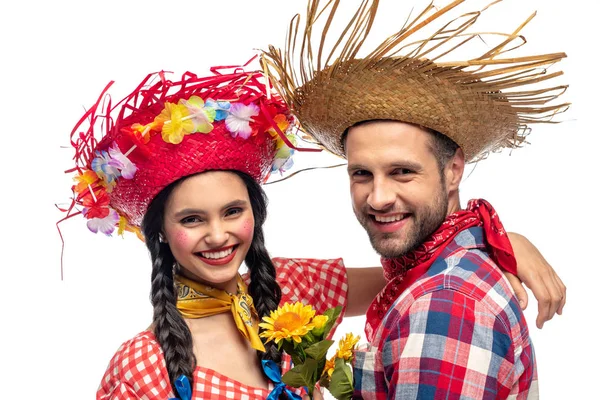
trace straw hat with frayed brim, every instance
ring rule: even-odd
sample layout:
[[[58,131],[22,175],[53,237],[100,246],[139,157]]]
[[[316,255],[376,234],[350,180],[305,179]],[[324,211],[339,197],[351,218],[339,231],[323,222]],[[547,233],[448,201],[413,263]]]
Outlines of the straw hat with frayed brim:
[[[299,35],[300,16],[292,18],[286,49],[281,51],[271,46],[262,59],[265,69],[299,121],[303,130],[329,151],[345,158],[341,136],[350,127],[362,121],[377,120],[396,120],[411,123],[435,130],[449,137],[463,149],[467,161],[477,161],[496,149],[519,147],[529,131],[529,124],[554,122],[553,117],[569,108],[567,103],[555,104],[555,100],[566,91],[567,85],[545,85],[563,72],[547,72],[550,66],[567,56],[563,53],[507,58],[506,54],[526,43],[519,31],[536,15],[531,16],[512,33],[479,33],[469,31],[480,15],[498,0],[480,10],[465,13],[457,18],[444,22],[443,17],[465,0],[457,0],[440,9],[431,5],[405,24],[400,31],[389,37],[366,57],[356,58],[373,24],[379,0],[364,0],[329,54],[324,53],[324,45],[340,0],[332,0],[320,9],[318,0],[309,0],[304,34]],[[469,43],[490,36],[501,39],[499,43],[480,56],[464,61],[445,61]],[[415,37],[434,22],[442,26],[432,34],[420,39]],[[327,18],[321,31],[315,29],[317,18]],[[313,35],[320,39],[318,44],[312,43]]]

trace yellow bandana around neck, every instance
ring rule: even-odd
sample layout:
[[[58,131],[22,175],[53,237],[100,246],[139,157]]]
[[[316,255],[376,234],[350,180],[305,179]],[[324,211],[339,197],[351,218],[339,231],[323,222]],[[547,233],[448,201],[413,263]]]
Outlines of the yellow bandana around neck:
[[[254,307],[252,298],[247,293],[247,289],[240,275],[238,275],[238,294],[231,294],[223,290],[214,288],[191,280],[179,275],[175,275],[175,283],[177,291],[177,307],[184,318],[193,319],[206,317],[222,313],[231,312],[237,327],[240,332],[250,343],[253,348],[261,351],[265,351],[263,344],[258,335],[258,314]]]

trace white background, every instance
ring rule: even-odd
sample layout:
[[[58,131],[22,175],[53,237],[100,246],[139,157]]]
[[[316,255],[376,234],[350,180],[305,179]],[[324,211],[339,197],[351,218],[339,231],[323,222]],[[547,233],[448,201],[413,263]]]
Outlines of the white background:
[[[210,65],[242,64],[254,54],[251,50],[272,43],[282,47],[289,17],[305,9],[305,1],[113,1],[35,1],[3,2],[0,8],[1,195],[0,210],[2,217],[0,315],[0,398],[91,399],[112,354],[120,344],[150,324],[149,288],[150,266],[144,245],[132,236],[109,238],[89,233],[82,219],[74,218],[61,225],[65,240],[64,281],[60,279],[61,240],[54,224],[63,216],[53,205],[68,202],[71,180],[61,172],[70,167],[69,131],[109,80],[116,80],[112,98],[119,99],[134,88],[147,73],[163,69],[181,73],[188,70],[205,75]],[[574,104],[561,125],[535,126],[527,147],[491,157],[476,167],[462,184],[462,200],[482,196],[494,204],[507,228],[525,234],[537,245],[568,286],[568,301],[564,316],[553,319],[541,330],[535,328],[536,303],[526,311],[537,353],[542,399],[596,398],[599,351],[596,339],[599,270],[598,259],[598,187],[598,66],[591,60],[597,56],[595,1],[507,0],[490,13],[489,25],[511,31],[535,9],[539,14],[522,32],[528,37],[527,53],[565,51],[569,57],[561,64],[570,87],[565,98]],[[273,256],[343,257],[348,267],[376,265],[378,260],[351,211],[345,169],[308,171],[287,181],[266,187],[271,202],[266,231],[268,248]],[[373,29],[373,35],[380,40],[400,27],[410,0],[402,10],[394,9],[400,1],[384,1],[383,21]],[[332,156],[297,156],[298,166],[326,165],[338,162]],[[337,331],[362,333],[364,318],[350,318]],[[357,2],[348,0],[347,11]]]

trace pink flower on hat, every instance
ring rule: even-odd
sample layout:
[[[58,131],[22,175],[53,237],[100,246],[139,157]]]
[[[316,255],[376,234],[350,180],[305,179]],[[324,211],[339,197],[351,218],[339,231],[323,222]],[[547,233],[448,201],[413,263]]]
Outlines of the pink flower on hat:
[[[103,218],[92,218],[88,220],[87,225],[88,229],[95,233],[99,231],[105,234],[110,236],[115,229],[118,222],[120,218],[117,212],[110,208],[107,216]]]
[[[239,136],[245,139],[249,138],[252,133],[252,129],[249,123],[253,121],[252,117],[259,115],[259,107],[255,104],[251,103],[247,105],[240,103],[233,103],[229,109],[229,114],[226,118],[225,121],[227,128],[233,137],[237,137]]]

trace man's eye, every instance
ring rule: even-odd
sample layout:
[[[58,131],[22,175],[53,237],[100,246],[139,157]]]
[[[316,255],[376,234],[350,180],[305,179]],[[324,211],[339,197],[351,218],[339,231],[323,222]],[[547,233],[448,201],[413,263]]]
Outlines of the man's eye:
[[[393,171],[394,174],[402,175],[414,173],[415,172],[411,170],[406,168],[398,168]]]
[[[356,176],[360,177],[361,176],[367,176],[371,174],[368,171],[364,170],[358,170],[354,172],[353,175]]]

